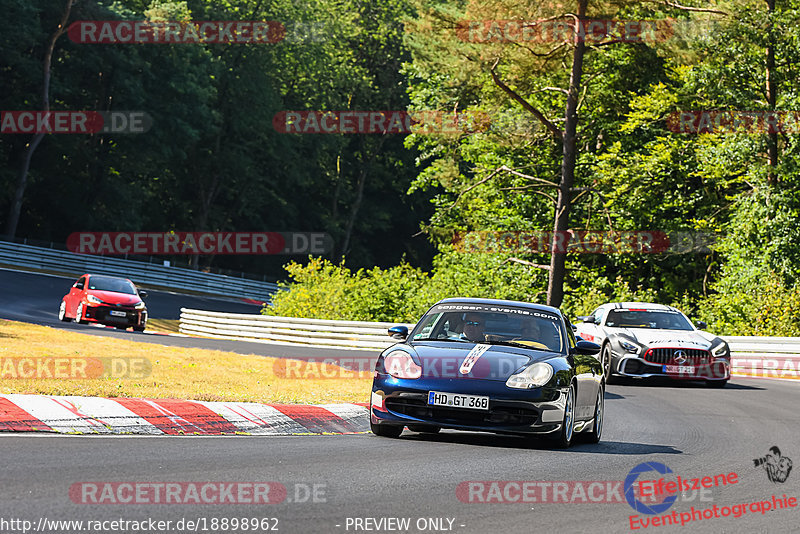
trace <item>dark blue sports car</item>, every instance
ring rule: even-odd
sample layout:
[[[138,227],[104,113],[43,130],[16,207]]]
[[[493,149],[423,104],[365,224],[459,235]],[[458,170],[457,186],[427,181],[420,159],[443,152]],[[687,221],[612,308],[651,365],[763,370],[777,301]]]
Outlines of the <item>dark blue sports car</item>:
[[[602,368],[596,355],[601,347],[588,341],[576,340],[570,323],[557,308],[514,301],[458,298],[442,300],[431,307],[409,334],[405,326],[389,328],[390,335],[404,340],[383,351],[377,360],[371,397],[371,430],[377,436],[398,437],[405,427],[418,432],[437,432],[443,428],[513,434],[543,434],[552,438],[559,447],[570,447],[576,433],[580,433],[590,442],[599,442],[602,433],[605,383]]]

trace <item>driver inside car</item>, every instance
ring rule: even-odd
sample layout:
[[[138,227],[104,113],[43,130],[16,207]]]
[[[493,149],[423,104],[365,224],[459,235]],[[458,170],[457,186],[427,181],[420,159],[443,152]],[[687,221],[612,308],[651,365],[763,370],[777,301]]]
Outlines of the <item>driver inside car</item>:
[[[542,342],[542,335],[538,319],[528,318],[522,321],[520,333],[520,337],[515,339],[514,341],[521,342],[534,348],[548,349],[549,348],[546,344]]]
[[[463,338],[472,342],[478,342],[485,341],[484,319],[480,314],[470,313],[466,313],[464,319],[464,324],[462,338]]]

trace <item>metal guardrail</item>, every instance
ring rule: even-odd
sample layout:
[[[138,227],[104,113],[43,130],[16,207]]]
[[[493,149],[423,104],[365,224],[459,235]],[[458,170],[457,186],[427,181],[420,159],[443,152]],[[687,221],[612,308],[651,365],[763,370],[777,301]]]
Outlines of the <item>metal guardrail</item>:
[[[139,284],[190,290],[213,295],[250,298],[265,301],[269,300],[270,295],[278,291],[278,286],[273,283],[198,271],[177,267],[171,267],[109,257],[78,254],[62,250],[50,249],[10,242],[0,241],[0,264],[39,269],[77,277],[85,273],[101,274],[128,278]]]
[[[760,337],[726,336],[722,338],[730,344],[732,356],[732,373],[751,376],[762,376],[780,378],[795,378],[800,377],[800,337]]]
[[[349,321],[340,321],[257,315],[224,313],[182,308],[180,319],[180,333],[227,339],[332,348],[372,350],[381,350],[397,342],[387,335],[387,329],[399,323],[392,323]],[[415,325],[408,324],[409,330]]]
[[[325,320],[243,314],[234,314],[181,308],[180,331],[184,333],[216,338],[333,348],[370,350],[375,349],[381,350],[397,342],[387,335],[387,329],[400,323]],[[800,365],[800,338],[744,337],[723,337],[731,347],[733,373],[744,375],[783,377],[798,377]],[[407,324],[410,330],[415,325]]]

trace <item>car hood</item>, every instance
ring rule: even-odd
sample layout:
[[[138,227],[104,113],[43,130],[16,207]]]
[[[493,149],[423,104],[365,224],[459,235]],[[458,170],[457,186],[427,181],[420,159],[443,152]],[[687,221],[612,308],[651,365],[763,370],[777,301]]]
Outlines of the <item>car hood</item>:
[[[706,350],[710,349],[712,341],[708,339],[701,333],[697,331],[675,330],[646,329],[640,328],[609,328],[609,334],[615,333],[624,335],[643,345],[653,348],[665,347],[666,348],[684,348]]]
[[[86,292],[109,304],[132,305],[138,304],[142,300],[137,295],[108,291],[94,290],[90,290]]]
[[[447,378],[451,379],[470,378],[505,381],[521,368],[531,363],[564,356],[553,352],[499,345],[438,341],[434,342],[415,342],[413,346],[406,346],[422,365],[422,378]]]

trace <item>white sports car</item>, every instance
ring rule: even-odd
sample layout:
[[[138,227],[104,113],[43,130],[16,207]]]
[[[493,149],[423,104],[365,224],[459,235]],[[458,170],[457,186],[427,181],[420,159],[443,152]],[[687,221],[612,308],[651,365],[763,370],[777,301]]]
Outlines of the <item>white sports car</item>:
[[[730,350],[728,344],[720,338],[701,330],[707,326],[700,321],[696,328],[685,315],[675,308],[659,304],[632,302],[603,304],[590,315],[579,317],[575,332],[582,338],[602,346],[601,360],[608,383],[617,376],[634,377],[668,377],[677,379],[702,380],[710,387],[724,387],[730,377]]]

